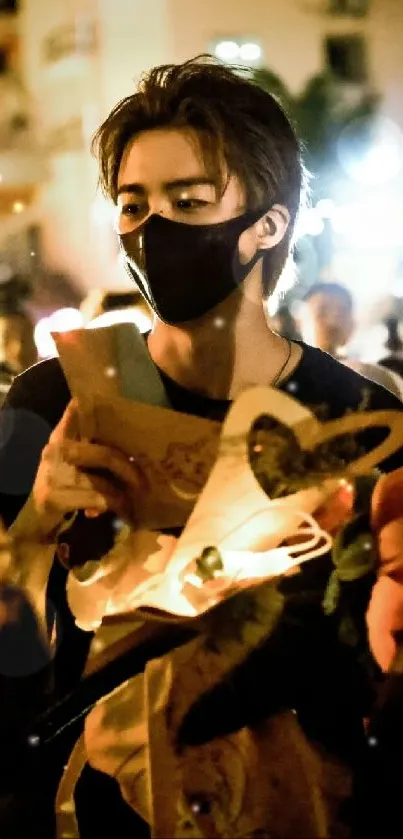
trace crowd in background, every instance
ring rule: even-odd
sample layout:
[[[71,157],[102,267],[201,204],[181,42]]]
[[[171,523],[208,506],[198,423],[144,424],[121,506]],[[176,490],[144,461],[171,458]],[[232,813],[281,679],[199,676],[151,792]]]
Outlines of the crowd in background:
[[[313,283],[297,307],[295,315],[290,312],[289,308],[281,306],[272,320],[272,325],[275,330],[293,340],[302,340],[309,345],[323,350],[369,379],[378,383],[402,399],[403,395],[403,342],[401,336],[399,318],[391,314],[381,322],[385,335],[377,363],[364,361],[355,353],[351,352],[351,345],[357,327],[355,309],[355,302],[351,293],[345,286],[335,282]]]
[[[355,302],[350,291],[340,283],[330,282],[313,282],[303,299],[293,307],[284,305],[281,301],[275,314],[268,319],[274,331],[291,340],[299,340],[309,345],[323,350],[366,377],[380,384],[402,399],[403,395],[403,325],[393,311],[379,323],[384,327],[384,340],[376,363],[365,361],[351,349],[357,325],[355,311]],[[35,344],[34,331],[35,323],[29,309],[29,300],[26,293],[21,293],[21,281],[14,279],[0,285],[0,402],[7,392],[14,377],[42,358]],[[152,312],[135,286],[132,291],[128,289],[120,290],[92,289],[83,300],[80,309],[85,327],[98,328],[125,321],[132,322],[144,333],[152,327]],[[365,335],[361,343],[365,346]]]

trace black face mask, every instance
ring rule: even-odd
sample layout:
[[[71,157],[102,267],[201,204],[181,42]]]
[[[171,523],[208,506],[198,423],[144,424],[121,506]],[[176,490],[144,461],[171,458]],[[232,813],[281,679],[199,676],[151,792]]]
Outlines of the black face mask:
[[[138,229],[120,236],[121,247],[125,257],[127,269],[153,310],[162,321],[171,324],[177,324],[202,317],[234,292],[247,276],[261,255],[259,251],[249,263],[242,265],[239,260],[238,243],[240,235],[264,214],[264,210],[246,213],[223,223],[204,225],[192,225],[169,220],[154,214]]]

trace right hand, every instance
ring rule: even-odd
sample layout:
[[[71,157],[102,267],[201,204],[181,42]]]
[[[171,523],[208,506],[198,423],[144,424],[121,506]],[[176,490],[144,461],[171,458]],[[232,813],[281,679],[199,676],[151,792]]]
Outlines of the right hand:
[[[370,648],[377,662],[384,672],[388,672],[394,661],[398,648],[397,635],[401,636],[403,629],[403,467],[380,477],[372,495],[372,526],[377,539],[379,563],[378,579],[373,588],[366,618]]]
[[[144,478],[137,467],[120,451],[78,439],[78,409],[74,399],[67,407],[62,418],[52,434],[43,452],[31,495],[31,500],[39,538],[48,539],[58,530],[66,515],[78,510],[85,510],[88,515],[94,516],[111,510],[128,523],[133,525],[135,521],[136,498],[144,485]],[[95,474],[101,470],[103,475]]]

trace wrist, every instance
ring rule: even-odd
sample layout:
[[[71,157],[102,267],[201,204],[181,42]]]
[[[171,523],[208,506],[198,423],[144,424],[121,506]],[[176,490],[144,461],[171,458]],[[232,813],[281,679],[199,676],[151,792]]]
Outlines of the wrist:
[[[70,516],[67,522],[64,517],[54,515],[52,518],[39,512],[32,493],[20,511],[17,517],[9,529],[9,533],[15,545],[19,544],[23,545],[30,544],[41,545],[45,547],[55,546],[59,535],[62,531],[71,525],[72,518]]]
[[[26,542],[22,545],[13,545],[11,556],[2,579],[3,584],[13,586],[21,590],[33,609],[41,627],[46,635],[46,601],[48,581],[54,554],[54,545],[45,546]]]

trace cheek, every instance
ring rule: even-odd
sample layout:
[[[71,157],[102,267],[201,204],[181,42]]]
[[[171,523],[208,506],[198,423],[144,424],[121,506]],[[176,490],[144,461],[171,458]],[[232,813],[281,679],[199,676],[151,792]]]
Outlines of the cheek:
[[[7,349],[10,354],[14,357],[19,355],[21,351],[22,345],[22,343],[20,339],[15,338],[13,339],[7,343]]]
[[[242,233],[239,239],[238,246],[239,256],[241,264],[246,264],[253,259],[258,248],[258,239],[255,231],[252,227]]]

